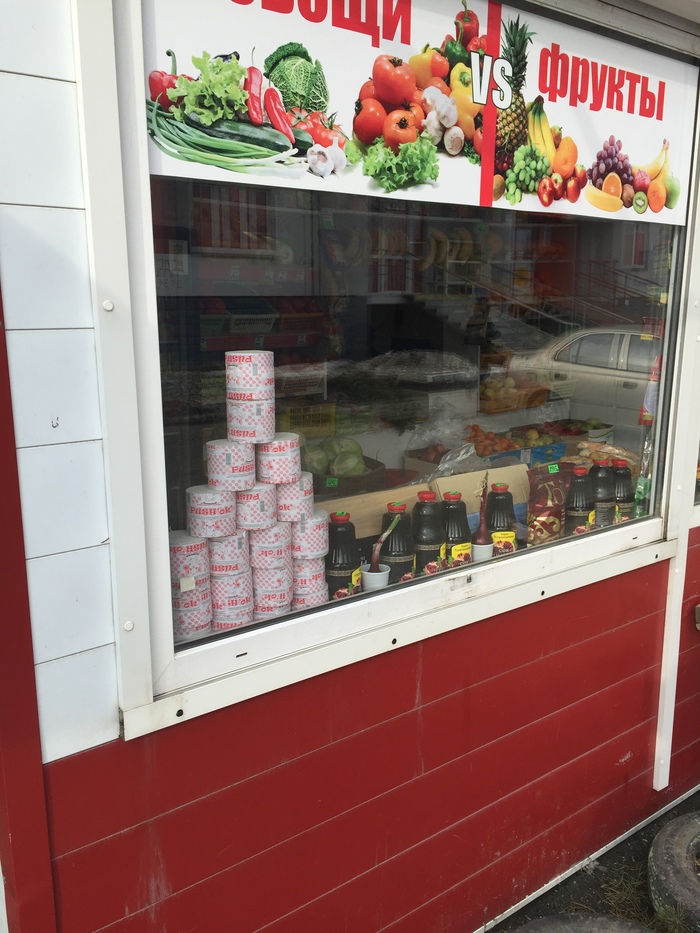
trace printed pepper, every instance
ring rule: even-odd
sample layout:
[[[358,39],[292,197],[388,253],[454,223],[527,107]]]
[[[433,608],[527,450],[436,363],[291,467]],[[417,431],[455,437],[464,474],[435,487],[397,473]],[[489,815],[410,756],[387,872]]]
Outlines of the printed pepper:
[[[169,89],[174,89],[178,81],[177,64],[175,53],[170,49],[165,52],[171,59],[171,73],[160,70],[151,72],[148,79],[150,96],[152,101],[159,101],[161,107],[167,111],[171,111],[177,104],[177,100],[171,100],[167,93]],[[189,75],[182,75],[188,80],[194,80]]]
[[[447,34],[441,48],[442,53],[447,58],[451,71],[458,64],[469,65],[471,60],[469,54],[462,41],[463,27],[460,21],[457,26],[457,38]]]
[[[287,119],[285,110],[281,95],[277,88],[270,86],[264,91],[264,105],[267,116],[272,127],[282,133],[287,137],[291,144],[295,144],[295,138]]]
[[[438,50],[426,44],[420,52],[410,57],[408,63],[415,73],[417,86],[423,89],[427,87],[430,80],[435,77],[444,78],[448,75],[450,68],[447,58]]]
[[[482,105],[475,103],[473,97],[472,73],[470,68],[462,63],[458,63],[452,70],[450,78],[451,95],[457,104],[458,116],[457,124],[463,131],[466,139],[471,140],[474,136],[475,130],[474,119],[483,109]]]
[[[253,66],[247,67],[246,77],[244,83],[244,90],[248,93],[247,104],[247,109],[248,117],[251,123],[257,125],[262,125],[264,116],[263,111],[262,86],[263,76],[261,70]]]
[[[464,47],[468,48],[469,42],[479,34],[479,21],[475,13],[467,8],[467,0],[462,0],[463,10],[458,13],[454,21],[457,28],[461,25],[462,29],[461,41]]]
[[[467,52],[476,52],[483,58],[488,53],[487,44],[487,36],[484,35],[472,38],[467,45]]]

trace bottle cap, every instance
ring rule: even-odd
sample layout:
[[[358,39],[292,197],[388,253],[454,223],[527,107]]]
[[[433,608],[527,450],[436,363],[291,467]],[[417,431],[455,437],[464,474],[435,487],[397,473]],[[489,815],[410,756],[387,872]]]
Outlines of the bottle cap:
[[[334,523],[339,524],[344,523],[348,523],[350,519],[350,514],[346,512],[335,512],[330,514],[330,520]]]
[[[444,492],[443,497],[445,501],[457,501],[461,500],[462,496],[461,492],[455,491]]]
[[[503,483],[495,483],[491,485],[492,491],[499,493],[507,492],[509,488],[507,484]]]
[[[586,476],[588,472],[587,468],[582,465],[578,466],[575,466],[573,470],[573,474],[577,476]]]
[[[628,461],[623,458],[614,458],[612,461],[613,466],[619,468],[623,468],[628,465]]]
[[[417,494],[419,501],[434,501],[436,498],[436,493],[431,491],[421,491]]]
[[[405,512],[406,508],[406,503],[400,502],[391,502],[387,504],[387,510],[392,513],[401,513]]]
[[[608,466],[610,465],[610,461],[606,458],[601,458],[599,459],[595,459],[594,458],[593,463],[598,466]]]

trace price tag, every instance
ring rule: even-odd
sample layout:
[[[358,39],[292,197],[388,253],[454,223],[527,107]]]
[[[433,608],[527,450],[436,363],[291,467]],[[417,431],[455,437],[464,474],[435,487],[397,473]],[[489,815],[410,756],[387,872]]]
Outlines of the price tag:
[[[184,593],[194,590],[196,585],[195,578],[193,576],[180,578],[180,591]]]
[[[254,349],[264,349],[264,335],[256,335],[254,338]]]
[[[559,464],[557,463],[553,463],[548,465],[548,473],[551,474],[555,474],[559,473]]]

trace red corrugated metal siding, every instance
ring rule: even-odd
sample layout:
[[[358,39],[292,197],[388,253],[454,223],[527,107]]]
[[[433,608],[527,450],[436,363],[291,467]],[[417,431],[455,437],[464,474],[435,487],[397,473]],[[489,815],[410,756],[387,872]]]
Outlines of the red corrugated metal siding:
[[[651,789],[656,712],[667,566],[647,568],[410,646],[129,743],[116,742],[47,766],[46,775],[60,926],[65,933],[139,933],[156,930],[166,933],[235,933],[349,930],[358,933],[469,930],[493,917],[695,785],[700,773],[700,743],[693,708],[700,660],[693,633],[684,631],[672,788],[660,795]],[[690,554],[689,579],[700,579],[700,535]]]

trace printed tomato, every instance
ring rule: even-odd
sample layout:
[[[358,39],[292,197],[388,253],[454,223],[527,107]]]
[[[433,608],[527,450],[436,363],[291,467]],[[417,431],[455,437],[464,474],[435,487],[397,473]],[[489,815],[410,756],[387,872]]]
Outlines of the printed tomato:
[[[422,107],[418,104],[412,101],[409,105],[408,110],[413,114],[416,124],[417,128],[420,130],[422,127],[423,122],[425,118],[425,113]]]
[[[308,115],[307,121],[310,125],[308,131],[315,143],[324,147],[330,147],[333,143],[336,138],[341,149],[345,147],[346,137],[341,127],[333,122],[325,113],[316,111]]]
[[[418,136],[418,129],[414,115],[410,110],[402,109],[397,109],[390,112],[385,119],[382,134],[386,144],[396,155],[401,144],[409,142],[415,142]]]
[[[360,89],[358,96],[358,100],[371,99],[376,99],[376,89],[373,80],[370,78],[363,83]]]
[[[475,130],[472,140],[472,144],[477,154],[480,155],[482,154],[483,141],[483,131],[481,127]]]
[[[408,64],[399,58],[384,54],[378,56],[373,64],[372,77],[376,92],[376,99],[380,100],[385,106],[398,106],[412,99],[413,94],[416,89],[416,79],[415,74]]]
[[[286,117],[291,127],[311,134],[311,124],[309,112],[302,108],[298,107],[295,107],[286,112]]]
[[[365,145],[369,145],[378,137],[382,135],[387,114],[385,109],[381,103],[374,99],[368,98],[363,100],[358,99],[355,105],[355,116],[353,122],[353,131],[358,140]]]

